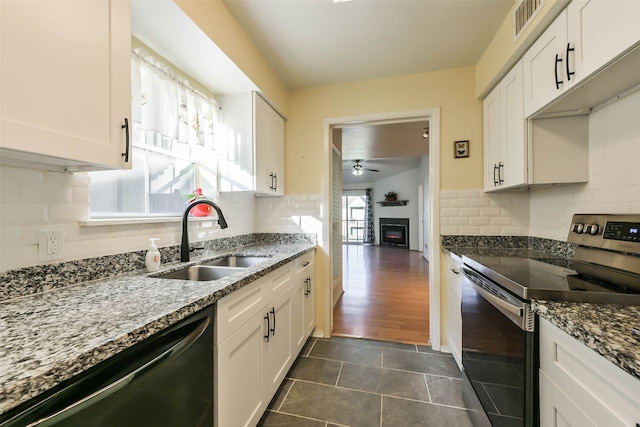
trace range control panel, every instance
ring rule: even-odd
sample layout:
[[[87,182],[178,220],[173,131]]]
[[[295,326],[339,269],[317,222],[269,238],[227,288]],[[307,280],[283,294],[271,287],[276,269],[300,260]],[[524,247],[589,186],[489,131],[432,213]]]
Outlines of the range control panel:
[[[567,241],[571,243],[575,243],[580,245],[640,254],[640,214],[621,214],[617,215],[599,214],[574,214]]]

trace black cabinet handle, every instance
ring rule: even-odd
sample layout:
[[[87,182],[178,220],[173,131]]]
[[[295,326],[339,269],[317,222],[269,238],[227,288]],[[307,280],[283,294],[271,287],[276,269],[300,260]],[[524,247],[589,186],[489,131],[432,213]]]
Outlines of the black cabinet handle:
[[[306,261],[303,265],[303,267],[305,267],[309,265],[310,263],[310,261]]]
[[[269,333],[271,329],[270,328],[270,320],[269,313],[268,311],[266,315],[264,318],[267,322],[267,331],[265,336],[264,334],[264,338],[265,338],[267,343],[268,343],[270,339],[270,335]]]
[[[575,51],[575,49],[571,47],[569,43],[567,43],[566,54],[566,68],[567,78],[569,82],[571,80],[571,76],[572,76],[576,73],[570,71],[569,58],[569,53]]]
[[[493,176],[494,182],[494,186],[497,186],[499,183],[497,178],[496,180],[496,172],[498,169],[498,165],[496,164],[494,164]]]
[[[305,279],[305,296],[309,296],[311,292],[310,286],[311,280],[310,276]]]
[[[277,191],[278,184],[277,175],[276,173],[273,173],[274,181],[275,179],[275,184],[273,188],[273,191]]]
[[[502,162],[499,162],[498,175],[498,181],[501,186],[504,182],[504,180],[502,177],[502,172],[504,165]]]
[[[120,126],[122,127],[120,128],[125,129],[125,152],[120,154],[124,157],[124,161],[128,163],[129,162],[130,140],[130,135],[128,118],[124,118],[124,124]]]
[[[559,61],[560,63],[562,62],[562,58],[559,58],[559,56],[557,53],[555,56],[555,64],[554,68],[555,76],[556,89],[560,89],[560,84],[564,83],[563,82],[563,81],[558,79],[558,65]]]
[[[272,307],[271,313],[273,316],[273,328],[269,330],[271,330],[272,335],[275,335],[276,323],[276,318],[275,309],[276,308]]]

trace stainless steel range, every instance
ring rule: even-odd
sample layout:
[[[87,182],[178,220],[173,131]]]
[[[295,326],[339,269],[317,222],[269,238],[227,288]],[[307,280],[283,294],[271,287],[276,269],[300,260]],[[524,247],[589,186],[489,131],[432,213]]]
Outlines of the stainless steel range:
[[[576,245],[574,258],[567,259],[536,251],[524,250],[506,250],[480,251],[476,254],[463,254],[463,287],[462,306],[463,328],[463,370],[487,416],[478,425],[538,426],[538,394],[537,393],[538,345],[535,316],[531,310],[531,299],[640,305],[640,215],[613,215],[575,214],[566,240]]]

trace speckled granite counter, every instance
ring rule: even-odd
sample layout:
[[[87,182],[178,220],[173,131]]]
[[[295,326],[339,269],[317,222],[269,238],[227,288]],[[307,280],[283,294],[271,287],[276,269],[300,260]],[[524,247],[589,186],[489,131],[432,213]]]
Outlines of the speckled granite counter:
[[[16,298],[0,303],[0,414],[41,393],[173,324],[210,305],[219,299],[307,252],[315,248],[315,243],[306,242],[292,243],[273,242],[210,253],[205,258],[195,259],[194,263],[228,254],[266,256],[266,261],[216,281],[198,282],[154,278],[142,271],[105,279],[83,283]],[[169,270],[184,266],[175,264],[162,266],[160,270]]]
[[[630,306],[553,301],[533,301],[533,308],[536,313],[607,359],[628,373],[640,379],[640,306]]]

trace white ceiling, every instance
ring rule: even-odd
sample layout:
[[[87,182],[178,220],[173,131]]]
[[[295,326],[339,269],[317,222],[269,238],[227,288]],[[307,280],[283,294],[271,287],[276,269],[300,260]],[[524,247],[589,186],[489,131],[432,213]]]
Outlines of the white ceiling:
[[[513,4],[515,0],[358,0],[336,3],[331,0],[222,0],[226,7],[246,32],[288,88],[292,89],[336,83],[426,72],[476,64],[482,54]]]
[[[222,0],[230,12],[247,33],[286,86],[291,89],[433,71],[476,64],[513,4],[515,0],[356,0],[334,4],[332,0]],[[422,138],[425,122],[399,124],[363,125],[344,128],[343,139],[343,183],[372,182],[417,167],[420,155],[428,153],[428,143]],[[362,166],[380,170],[380,173],[369,172],[357,177],[349,173],[354,159],[365,159]]]

